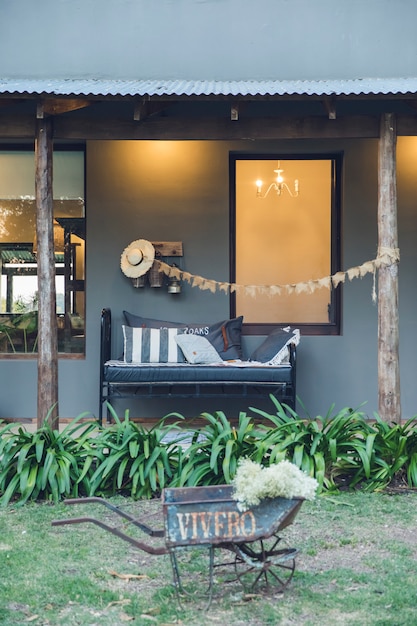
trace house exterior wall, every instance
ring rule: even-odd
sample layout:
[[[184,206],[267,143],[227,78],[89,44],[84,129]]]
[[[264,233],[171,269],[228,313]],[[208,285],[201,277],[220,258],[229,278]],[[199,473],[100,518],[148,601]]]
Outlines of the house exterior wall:
[[[31,0],[3,0],[0,4],[0,76],[20,78],[72,78],[230,80],[265,79],[345,79],[371,77],[401,77],[414,76],[416,71],[417,41],[415,34],[417,19],[417,3],[413,0],[273,0],[140,0],[45,0],[36,3]]]
[[[87,410],[97,415],[98,402],[99,318],[102,307],[110,307],[113,313],[114,355],[121,354],[122,309],[151,317],[180,321],[213,322],[229,317],[229,298],[222,293],[212,294],[184,284],[181,296],[171,296],[163,289],[134,289],[120,269],[120,253],[134,239],[183,241],[184,257],[180,264],[186,271],[220,281],[229,279],[229,194],[228,161],[230,151],[277,152],[300,154],[339,151],[344,152],[342,266],[345,270],[377,257],[377,140],[243,142],[186,142],[94,141],[87,144],[86,165],[87,258],[86,295],[86,360],[59,360],[60,416],[72,418]],[[334,402],[336,409],[366,403],[364,409],[371,417],[377,409],[377,306],[372,300],[372,275],[344,284],[342,331],[340,336],[303,336],[298,351],[297,393],[308,413],[312,416],[325,413]],[[415,345],[417,340],[416,279],[417,182],[412,172],[417,154],[417,138],[398,138],[398,197],[400,262],[400,352],[403,417],[415,415],[417,404],[417,390],[412,378],[415,370]],[[36,413],[36,361],[0,360],[0,417],[34,417]],[[223,410],[232,417],[249,403],[220,400],[154,401],[133,408],[132,415],[156,417],[175,410],[193,416],[204,410]],[[250,352],[259,341],[258,337],[244,337],[245,349]],[[268,401],[262,408],[273,408]],[[122,412],[124,404],[115,408]]]

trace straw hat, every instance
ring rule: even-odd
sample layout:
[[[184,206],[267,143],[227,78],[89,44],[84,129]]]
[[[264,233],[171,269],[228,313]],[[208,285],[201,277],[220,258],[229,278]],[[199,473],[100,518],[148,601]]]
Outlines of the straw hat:
[[[124,274],[130,278],[137,278],[148,272],[154,262],[155,254],[155,250],[151,242],[143,239],[133,241],[129,246],[126,247],[121,256],[121,269]]]

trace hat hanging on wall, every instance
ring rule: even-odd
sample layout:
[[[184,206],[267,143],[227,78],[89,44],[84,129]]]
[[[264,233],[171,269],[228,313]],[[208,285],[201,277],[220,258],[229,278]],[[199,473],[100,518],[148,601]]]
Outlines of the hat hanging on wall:
[[[124,250],[121,256],[121,271],[127,276],[134,279],[146,274],[152,266],[155,256],[155,249],[151,242],[143,239],[133,241],[129,246],[127,246]]]

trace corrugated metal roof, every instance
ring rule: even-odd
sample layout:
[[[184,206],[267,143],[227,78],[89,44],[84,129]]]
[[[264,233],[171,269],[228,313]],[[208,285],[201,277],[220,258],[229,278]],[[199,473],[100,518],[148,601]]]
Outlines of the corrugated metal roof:
[[[5,249],[7,250],[1,250],[0,257],[1,255],[1,260],[5,263],[11,263],[15,264],[20,263],[36,263],[36,258],[33,253],[28,250],[11,250]]]
[[[117,80],[95,79],[0,79],[0,94],[17,95],[91,96],[171,96],[208,96],[212,95],[239,96],[310,95],[320,96],[331,95],[364,95],[379,94],[383,95],[417,93],[417,76],[407,78],[365,78],[361,79],[304,81],[298,80],[264,80],[260,81],[252,80],[237,81],[193,80]]]
[[[22,264],[22,269],[25,263],[37,263],[37,258],[32,252],[28,250],[10,249],[4,249],[6,250],[1,250],[0,255],[1,260],[3,263],[18,264]],[[60,253],[55,253],[55,259],[57,263],[64,263],[64,255]]]

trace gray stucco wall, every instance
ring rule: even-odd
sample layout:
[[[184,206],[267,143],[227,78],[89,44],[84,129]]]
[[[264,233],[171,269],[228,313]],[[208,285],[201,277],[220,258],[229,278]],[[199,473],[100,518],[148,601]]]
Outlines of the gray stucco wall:
[[[417,42],[414,29],[417,22],[417,3],[413,0],[235,0],[41,0],[1,0],[0,5],[0,77],[39,78],[187,79],[195,80],[296,79],[343,79],[373,77],[416,76]]]
[[[98,386],[99,317],[102,307],[111,306],[118,353],[123,309],[163,319],[213,322],[229,317],[229,300],[224,294],[213,294],[185,285],[181,296],[169,296],[165,290],[135,290],[119,268],[121,250],[134,239],[179,240],[184,242],[183,268],[190,272],[218,280],[228,280],[229,249],[228,244],[229,189],[228,158],[230,150],[293,153],[344,151],[343,254],[343,268],[347,269],[375,258],[377,250],[377,140],[351,140],[343,141],[255,142],[184,142],[180,145],[154,141],[151,148],[159,153],[159,166],[151,168],[146,162],[144,144],[140,142],[90,142],[87,146],[87,352],[84,361],[61,360],[59,366],[60,396],[60,416],[73,417],[86,410],[97,414]],[[372,275],[345,284],[343,291],[343,334],[337,337],[302,337],[298,353],[298,394],[310,415],[324,414],[334,402],[337,409],[366,403],[364,409],[371,416],[377,409],[377,305],[372,302]],[[400,277],[400,348],[403,415],[408,418],[417,412],[417,388],[413,380],[416,367],[415,346],[417,341],[416,282],[417,181],[413,171],[417,146],[416,138],[400,138],[398,144],[399,241],[401,252]],[[36,361],[0,361],[0,417],[34,417],[36,412]],[[247,406],[220,399],[214,402],[158,403],[137,407],[132,415],[161,416],[175,409],[193,416],[203,410],[223,409],[231,416]],[[259,339],[245,336],[245,344],[250,350]]]

